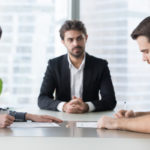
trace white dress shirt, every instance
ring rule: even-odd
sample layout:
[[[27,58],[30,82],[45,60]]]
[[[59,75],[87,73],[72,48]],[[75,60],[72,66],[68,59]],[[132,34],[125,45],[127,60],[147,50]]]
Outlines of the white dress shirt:
[[[84,59],[83,59],[81,64],[79,68],[76,68],[71,62],[69,55],[68,54],[68,58],[70,73],[70,77],[71,83],[70,81],[71,87],[71,99],[74,96],[78,97],[76,98],[81,98],[82,100],[83,86],[83,74],[85,63],[86,55],[85,53]],[[85,102],[88,104],[89,108],[89,112],[94,111],[95,109],[95,107],[92,102]],[[63,111],[63,107],[66,102],[62,102],[58,104],[57,108],[59,111]]]

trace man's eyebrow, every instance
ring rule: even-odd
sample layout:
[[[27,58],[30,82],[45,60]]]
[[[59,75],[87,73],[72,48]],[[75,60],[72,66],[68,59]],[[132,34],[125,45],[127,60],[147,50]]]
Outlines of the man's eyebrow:
[[[80,35],[76,38],[82,37],[82,35]]]
[[[149,51],[148,50],[148,49],[142,49],[141,52]]]
[[[68,37],[67,39],[74,39],[72,37]]]
[[[66,39],[71,39],[78,38],[82,37],[82,35],[80,35],[76,37],[69,37]]]

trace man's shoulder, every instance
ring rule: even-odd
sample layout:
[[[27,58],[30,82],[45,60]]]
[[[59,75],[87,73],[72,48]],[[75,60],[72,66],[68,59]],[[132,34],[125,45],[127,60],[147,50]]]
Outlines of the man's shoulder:
[[[65,54],[51,59],[49,59],[48,63],[55,64],[62,63],[62,61],[65,61],[63,60],[67,58],[67,54]]]
[[[107,60],[101,58],[91,55],[87,54],[87,59],[88,59],[94,63],[107,64],[108,63]]]

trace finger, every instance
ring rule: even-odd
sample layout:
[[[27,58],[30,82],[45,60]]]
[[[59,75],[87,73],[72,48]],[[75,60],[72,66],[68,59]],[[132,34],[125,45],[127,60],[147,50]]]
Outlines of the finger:
[[[85,109],[84,110],[83,106],[78,106],[77,108],[79,113],[84,113]]]
[[[8,119],[7,116],[6,116],[3,121],[2,119],[0,124],[3,125],[8,124],[9,125],[13,123],[13,121]]]
[[[76,106],[75,109],[75,113],[79,114],[83,112],[83,108],[80,106]]]
[[[100,128],[104,128],[102,125],[102,119],[100,119],[97,124],[97,128],[102,129]]]
[[[80,111],[77,106],[76,107],[72,107],[68,108],[67,112],[70,113],[80,113]]]
[[[11,124],[14,122],[11,120],[6,120],[5,123],[6,124],[10,125]]]
[[[122,118],[123,117],[122,114],[118,113],[117,112],[114,116],[116,117],[114,118]]]
[[[74,105],[76,104],[72,105],[69,105],[66,110],[67,113],[80,113],[81,112],[80,109],[80,105],[76,105],[78,104]]]
[[[44,117],[53,121],[53,122],[57,122],[60,123],[64,121],[60,119],[52,116],[45,115]]]
[[[15,119],[16,118],[10,115],[7,115],[7,117],[10,121],[14,121]]]
[[[0,125],[1,127],[2,128],[6,128],[4,127],[10,126],[10,124],[5,122],[6,123],[4,123]]]
[[[118,117],[121,117],[119,118],[125,117],[126,110],[121,110],[116,113]]]
[[[117,114],[114,114],[115,119],[116,118],[120,118],[120,116],[116,113]]]
[[[52,119],[45,117],[45,115],[35,115],[34,118],[32,118],[33,121],[38,122],[52,122]]]
[[[125,113],[125,117],[128,117],[126,118],[130,117],[134,117],[134,112],[131,110],[130,110]]]
[[[78,105],[82,103],[77,99],[75,99],[69,102],[70,105],[75,105],[73,104]]]
[[[97,128],[100,128],[98,129],[102,128],[99,122],[97,125]]]
[[[40,117],[38,120],[33,120],[36,122],[47,122],[51,123],[52,121],[52,120]]]
[[[76,104],[78,102],[76,100],[72,100],[67,104],[69,105]]]
[[[68,110],[67,114],[68,113],[77,114],[81,114],[81,112],[77,110]]]
[[[40,122],[53,122],[53,121],[52,117],[47,116],[43,115],[41,115],[39,121]]]
[[[125,117],[128,118],[130,115],[130,111],[128,111],[125,113]]]
[[[38,122],[46,122],[50,123],[54,121],[53,120],[47,119],[43,119]]]
[[[82,102],[84,101],[80,98],[77,99]]]
[[[68,108],[66,112],[69,113],[75,113],[76,112],[76,108],[75,108],[69,107],[71,108]]]
[[[4,126],[0,124],[0,128],[4,128]]]
[[[72,96],[72,99],[77,99],[77,97],[76,96]]]
[[[120,118],[124,117],[124,114],[120,113],[117,114],[119,117]]]
[[[0,128],[5,128],[5,125],[0,124]]]

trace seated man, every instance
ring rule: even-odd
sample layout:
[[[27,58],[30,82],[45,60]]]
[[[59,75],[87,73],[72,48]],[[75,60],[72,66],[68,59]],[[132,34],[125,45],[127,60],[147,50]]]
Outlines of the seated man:
[[[73,20],[75,21],[67,20],[62,26],[60,30],[60,35],[62,42],[67,49],[68,54],[49,60],[49,62],[41,88],[40,94],[38,100],[38,104],[41,109],[53,110],[57,111],[61,111],[69,113],[83,113],[91,111],[97,111],[112,110],[116,106],[116,102],[114,90],[111,79],[110,73],[107,65],[107,61],[90,55],[85,52],[85,47],[88,36],[84,25],[81,21]],[[53,95],[55,90],[56,94],[55,99]],[[101,98],[99,98],[99,91],[101,95]]]
[[[114,129],[127,130],[133,131],[146,133],[150,133],[150,112],[134,112],[131,110],[121,110],[115,114],[115,117],[117,118],[106,117],[102,117],[98,122],[98,128]],[[132,38],[136,40],[139,46],[139,48],[143,55],[143,60],[150,64],[150,17],[147,17],[138,25],[131,35]]]
[[[7,114],[0,114],[0,128],[4,128],[10,125],[15,121],[20,120],[18,121],[23,121],[30,120],[38,122],[52,122],[52,121],[60,123],[61,122],[63,121],[61,120],[56,118],[48,115],[38,115],[26,113],[22,113],[13,111],[9,111],[9,113]],[[0,28],[0,37],[1,39],[2,31],[1,26]],[[3,113],[3,109],[0,108],[0,113]]]

